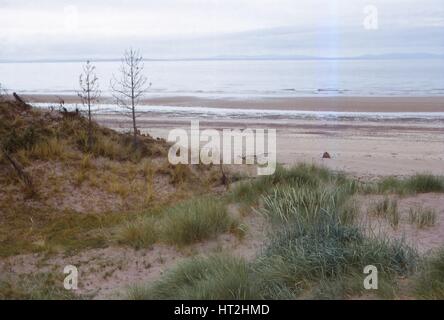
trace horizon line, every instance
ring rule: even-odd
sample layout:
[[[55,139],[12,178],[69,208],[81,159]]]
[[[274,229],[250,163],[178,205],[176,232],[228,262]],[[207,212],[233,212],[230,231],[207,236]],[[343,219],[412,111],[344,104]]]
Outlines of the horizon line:
[[[163,61],[167,62],[182,61],[265,61],[269,60],[282,61],[313,60],[317,61],[328,60],[395,60],[400,59],[404,60],[413,59],[444,59],[444,54],[426,53],[408,53],[404,54],[400,53],[390,53],[388,54],[373,54],[353,56],[344,56],[330,57],[297,55],[279,56],[268,55],[258,56],[222,56],[208,57],[186,58],[144,58],[143,61]],[[44,58],[40,59],[0,59],[0,63],[54,63],[83,62],[87,61],[96,62],[118,62],[122,60],[122,58],[64,58],[59,59]]]

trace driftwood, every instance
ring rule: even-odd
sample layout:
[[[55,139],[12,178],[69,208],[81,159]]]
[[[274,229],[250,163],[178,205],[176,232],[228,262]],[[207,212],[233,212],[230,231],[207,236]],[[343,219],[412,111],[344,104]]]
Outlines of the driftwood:
[[[26,171],[25,173],[23,166],[16,160],[3,148],[2,149],[2,153],[5,159],[9,162],[19,178],[32,193],[35,191],[33,182],[30,176]]]
[[[13,96],[16,102],[17,102],[16,107],[20,107],[18,108],[23,111],[27,111],[31,109],[31,106],[24,101],[17,93],[13,92]]]
[[[18,95],[16,92],[13,92],[13,96],[17,102],[21,104],[26,105],[26,102],[19,96]]]
[[[220,165],[220,169],[222,177],[221,176],[221,181],[222,185],[226,186],[228,189],[229,183],[228,179],[223,169],[223,165],[221,161]]]
[[[61,106],[60,111],[63,116],[63,117],[68,118],[76,118],[80,116],[80,112],[79,109],[76,108],[75,111],[68,111],[65,107]]]

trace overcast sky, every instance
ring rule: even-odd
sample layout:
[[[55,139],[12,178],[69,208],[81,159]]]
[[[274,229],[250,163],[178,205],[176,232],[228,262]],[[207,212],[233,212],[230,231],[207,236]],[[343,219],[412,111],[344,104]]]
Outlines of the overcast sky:
[[[27,1],[23,0],[0,0],[0,59],[114,58],[119,56],[126,46],[141,47],[146,58],[193,58],[219,56],[294,55],[348,56],[365,54],[426,52],[444,54],[444,0],[306,0],[141,0],[82,0],[78,1],[56,0]],[[378,29],[365,29],[363,23],[368,14],[364,10],[369,4],[378,10]]]

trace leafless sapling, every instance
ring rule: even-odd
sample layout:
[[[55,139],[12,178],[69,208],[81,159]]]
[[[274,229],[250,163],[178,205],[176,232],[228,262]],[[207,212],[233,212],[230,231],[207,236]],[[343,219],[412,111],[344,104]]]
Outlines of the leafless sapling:
[[[7,90],[3,87],[1,83],[0,84],[0,102],[4,102],[6,99],[7,94],[8,94]]]
[[[89,150],[91,150],[93,141],[93,135],[92,116],[94,104],[98,102],[100,95],[99,83],[98,78],[96,74],[96,68],[89,60],[83,66],[83,70],[79,77],[79,82],[80,90],[78,91],[78,95],[81,100],[82,104],[87,107],[88,127],[88,138],[87,145]]]
[[[138,50],[130,49],[125,52],[125,53],[121,63],[120,72],[120,76],[119,78],[114,75],[111,81],[111,88],[113,92],[113,95],[118,105],[124,109],[127,114],[131,117],[132,121],[133,141],[136,146],[138,141],[137,138],[138,132],[136,120],[137,116],[137,107],[140,102],[140,100],[146,92],[151,84],[148,84],[147,78],[144,74],[144,67],[143,58]]]

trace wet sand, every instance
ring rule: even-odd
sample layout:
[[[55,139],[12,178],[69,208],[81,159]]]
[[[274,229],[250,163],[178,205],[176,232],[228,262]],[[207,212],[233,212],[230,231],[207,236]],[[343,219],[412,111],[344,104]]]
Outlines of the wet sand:
[[[444,112],[444,97],[336,97],[287,97],[265,98],[205,98],[184,96],[172,97],[154,97],[150,98],[148,93],[146,98],[140,102],[145,105],[166,106],[191,107],[228,108],[241,109],[288,110],[317,111],[358,112]],[[22,95],[26,101],[37,103],[53,103],[58,104],[61,100],[67,103],[80,103],[78,97],[74,96],[38,95]],[[103,96],[100,103],[113,103],[112,99]]]

